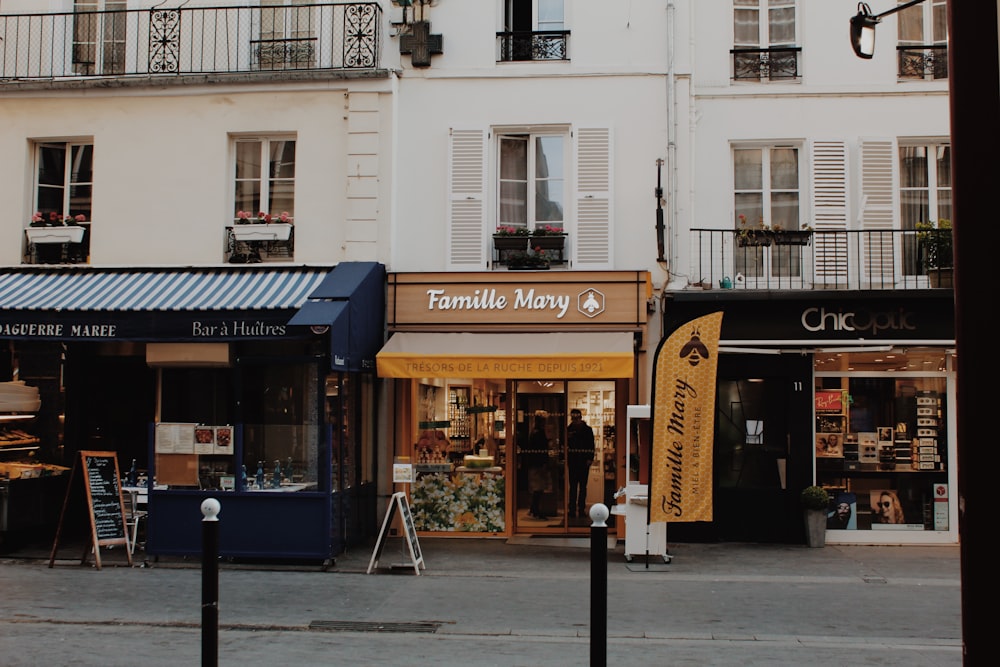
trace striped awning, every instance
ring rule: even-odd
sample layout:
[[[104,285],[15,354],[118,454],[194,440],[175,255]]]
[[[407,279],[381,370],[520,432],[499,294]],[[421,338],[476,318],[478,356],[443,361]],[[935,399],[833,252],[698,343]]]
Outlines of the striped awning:
[[[89,270],[16,271],[0,272],[0,311],[65,312],[194,311],[248,311],[292,309],[300,307],[329,273],[329,269],[252,269],[241,267],[237,269],[193,270]]]

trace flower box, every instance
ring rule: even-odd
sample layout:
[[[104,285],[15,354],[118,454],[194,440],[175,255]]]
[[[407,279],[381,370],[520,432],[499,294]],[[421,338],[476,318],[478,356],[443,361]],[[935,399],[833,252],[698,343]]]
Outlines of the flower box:
[[[565,235],[559,234],[545,234],[543,235],[532,235],[530,238],[530,247],[535,248],[540,248],[546,250],[562,250],[565,242]]]
[[[523,235],[493,235],[495,249],[499,251],[525,251],[528,246],[528,237]]]
[[[235,240],[240,241],[285,241],[289,239],[291,234],[292,223],[268,223],[266,224],[242,224],[234,225],[231,229]]]
[[[810,244],[812,236],[812,232],[808,230],[795,230],[791,231],[776,231],[772,232],[775,245],[790,245],[805,246]]]
[[[772,245],[773,234],[768,230],[747,230],[741,229],[736,232],[737,247],[764,247]]]
[[[46,243],[80,243],[84,238],[85,228],[81,226],[72,225],[68,226],[36,227],[31,227],[24,229],[29,242],[33,244]]]

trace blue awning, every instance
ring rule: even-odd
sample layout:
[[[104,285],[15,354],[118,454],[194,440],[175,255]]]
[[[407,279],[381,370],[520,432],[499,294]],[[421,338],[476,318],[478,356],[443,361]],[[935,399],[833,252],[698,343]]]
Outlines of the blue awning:
[[[0,271],[0,338],[72,341],[117,340],[151,341],[224,341],[285,338],[307,334],[287,326],[288,320],[330,273],[330,268],[254,267],[203,269],[106,269],[89,267],[25,268]]]
[[[37,272],[20,271],[0,272],[0,311],[133,311],[266,310],[298,308],[312,291],[318,287],[329,273],[329,269],[255,270],[242,268],[237,269],[199,270],[49,270]]]
[[[376,355],[384,341],[385,293],[385,271],[383,265],[372,262],[343,262],[335,267],[312,293],[296,314],[289,321],[289,325],[321,326],[329,333],[332,370],[361,371],[374,371]]]

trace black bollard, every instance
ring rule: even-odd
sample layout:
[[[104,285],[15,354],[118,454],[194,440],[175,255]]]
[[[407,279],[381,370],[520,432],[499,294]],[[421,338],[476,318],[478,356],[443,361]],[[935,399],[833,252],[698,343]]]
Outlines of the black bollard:
[[[591,525],[591,547],[592,551],[591,574],[591,667],[606,667],[607,663],[607,537],[608,531],[606,522],[610,513],[608,507],[599,503],[592,506],[590,511]]]
[[[202,667],[217,667],[218,663],[218,537],[219,525],[217,517],[221,509],[219,501],[213,498],[206,498],[201,505],[203,516],[202,551]]]

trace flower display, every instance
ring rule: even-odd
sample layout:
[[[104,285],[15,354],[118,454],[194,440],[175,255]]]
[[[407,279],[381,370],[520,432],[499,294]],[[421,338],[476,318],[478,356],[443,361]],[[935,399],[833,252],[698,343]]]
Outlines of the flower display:
[[[259,211],[257,215],[258,222],[267,224],[271,222],[271,215],[263,211]]]
[[[237,224],[249,224],[250,222],[251,214],[247,211],[239,210],[236,216],[237,220]]]
[[[507,264],[511,267],[516,267],[541,268],[550,266],[551,258],[543,248],[539,247],[533,247],[530,252],[526,251],[516,251],[509,253],[506,257]]]
[[[80,213],[74,217],[69,215],[65,216],[56,212],[50,212],[46,215],[41,212],[36,212],[31,216],[30,227],[45,227],[62,226],[86,222],[86,216]]]
[[[537,226],[532,232],[532,236],[564,236],[566,233],[563,228],[547,224],[543,226]]]
[[[288,211],[282,211],[278,218],[281,223],[292,223],[293,219],[289,214]]]
[[[453,475],[446,473],[423,474],[411,486],[411,509],[416,530],[458,532],[503,532],[505,528],[505,481],[502,476],[489,473],[478,475]]]
[[[528,236],[530,232],[527,227],[517,226],[511,226],[498,226],[494,235],[497,236]]]

